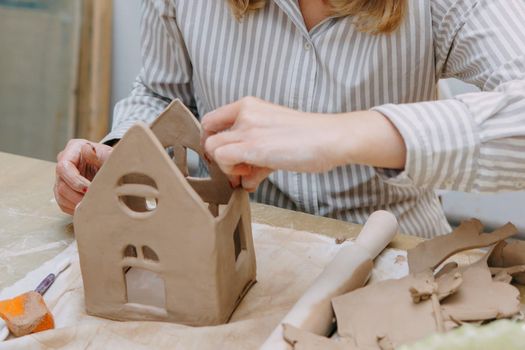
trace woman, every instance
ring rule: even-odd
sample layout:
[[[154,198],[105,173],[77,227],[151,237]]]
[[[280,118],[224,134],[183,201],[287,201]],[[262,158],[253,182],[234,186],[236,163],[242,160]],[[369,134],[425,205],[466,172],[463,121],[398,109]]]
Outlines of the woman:
[[[143,68],[130,95],[116,106],[112,132],[99,144],[73,139],[58,157],[56,195],[58,203],[64,211],[72,213],[89,185],[89,180],[111,152],[110,145],[116,142],[136,120],[151,122],[172,99],[179,98],[201,118],[204,130],[203,142],[207,153],[231,177],[233,186],[241,186],[253,192],[254,200],[302,211],[362,223],[373,210],[387,209],[396,215],[404,232],[430,237],[450,230],[434,189],[489,192],[522,189],[525,183],[525,3],[521,0],[222,0],[218,1],[192,0],[144,0],[142,28]],[[450,100],[435,101],[437,79],[455,77],[478,86],[483,92],[462,95]]]

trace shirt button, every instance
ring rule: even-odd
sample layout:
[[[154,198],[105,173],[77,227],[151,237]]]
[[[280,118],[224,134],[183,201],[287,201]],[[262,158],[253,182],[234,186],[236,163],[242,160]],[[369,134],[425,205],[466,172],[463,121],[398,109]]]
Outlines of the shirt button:
[[[308,51],[309,50],[310,50],[312,46],[311,45],[309,42],[306,42],[304,45],[304,49]]]

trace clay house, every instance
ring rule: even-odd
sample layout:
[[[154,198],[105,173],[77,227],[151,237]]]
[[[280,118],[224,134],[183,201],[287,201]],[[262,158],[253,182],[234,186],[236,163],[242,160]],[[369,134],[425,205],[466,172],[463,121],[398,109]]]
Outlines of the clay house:
[[[150,127],[140,123],[133,126],[116,146],[111,156],[93,181],[88,192],[76,211],[74,221],[84,287],[86,309],[89,314],[117,320],[146,320],[167,321],[197,326],[226,323],[233,311],[255,280],[256,269],[251,227],[248,194],[242,189],[232,190],[223,173],[213,164],[208,165],[210,174],[209,178],[194,178],[187,175],[186,149],[192,149],[202,156],[200,144],[200,126],[193,115],[178,101],[174,101]]]

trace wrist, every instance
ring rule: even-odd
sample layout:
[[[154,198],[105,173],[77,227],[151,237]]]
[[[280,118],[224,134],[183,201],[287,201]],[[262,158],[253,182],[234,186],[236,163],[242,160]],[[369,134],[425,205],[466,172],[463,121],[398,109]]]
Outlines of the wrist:
[[[333,137],[330,143],[330,147],[334,153],[334,160],[335,166],[339,166],[349,164],[359,164],[380,167],[398,169],[404,168],[406,156],[406,148],[403,139],[395,126],[382,114],[376,111],[360,111],[341,114],[334,117]]]

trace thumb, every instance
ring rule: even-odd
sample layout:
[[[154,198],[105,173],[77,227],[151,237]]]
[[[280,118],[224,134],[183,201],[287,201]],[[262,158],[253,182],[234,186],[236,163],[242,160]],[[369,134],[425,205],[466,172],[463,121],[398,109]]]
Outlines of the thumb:
[[[81,156],[87,164],[91,165],[99,169],[103,164],[109,157],[113,149],[109,146],[101,144],[95,144],[88,142],[83,144],[81,148]]]

